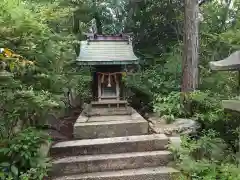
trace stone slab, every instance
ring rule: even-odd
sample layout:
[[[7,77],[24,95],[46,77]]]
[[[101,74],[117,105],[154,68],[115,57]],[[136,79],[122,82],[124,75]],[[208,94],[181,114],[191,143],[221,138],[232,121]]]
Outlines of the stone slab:
[[[137,169],[127,170],[115,171],[105,172],[101,172],[86,174],[67,176],[55,178],[53,179],[55,180],[173,180],[173,177],[177,176],[179,173],[178,171],[172,168],[168,167],[164,167],[160,166],[160,167],[149,168]]]
[[[175,136],[177,136],[185,134],[195,134],[200,127],[201,127],[199,123],[196,121],[191,119],[177,118],[171,123],[167,123],[165,118],[163,117],[159,117],[155,116],[148,119],[149,123],[149,127],[151,132],[159,134],[163,134],[162,133],[170,137]]]
[[[91,116],[106,116],[111,115],[109,116],[116,115],[131,115],[132,109],[132,108],[128,106],[129,107],[92,107],[90,112],[88,113],[90,117]]]
[[[42,156],[40,157],[47,157],[50,151],[51,145],[52,145],[51,141],[46,141],[40,146],[39,150],[39,154]]]
[[[117,153],[138,152],[150,151],[161,150],[165,150],[169,140],[168,139],[166,135],[162,134],[153,134],[151,135],[145,135],[133,136],[119,137],[107,138],[95,139],[79,140],[60,142],[52,146],[50,153],[54,157],[75,156],[82,155],[105,154]]]
[[[134,109],[132,109],[131,119],[134,120],[146,120]]]
[[[148,122],[144,120],[120,120],[118,121],[95,122],[77,123],[74,124],[74,137],[77,139],[92,139],[96,138],[117,137],[125,136],[138,135],[143,135],[148,133]]]
[[[128,102],[124,100],[103,100],[101,101],[93,101],[92,100],[91,105],[101,105],[116,104],[127,104]]]
[[[148,167],[164,166],[168,164],[172,159],[171,152],[167,151],[149,151],[147,152],[133,152],[129,153],[111,154],[92,155],[82,156],[77,156],[62,158],[54,161],[53,164],[52,174],[58,175],[59,176],[76,174],[85,173],[99,172],[108,171],[118,170],[133,169]]]
[[[122,116],[116,115],[111,115],[107,116],[93,116],[88,119],[88,122],[98,122],[111,121],[115,121],[128,120],[132,120],[131,116],[129,115],[120,115]]]
[[[223,108],[226,109],[238,112],[240,112],[240,100],[223,100],[222,103]]]
[[[76,123],[84,123],[88,121],[89,117],[85,116],[84,113],[81,113],[78,118],[77,117]]]

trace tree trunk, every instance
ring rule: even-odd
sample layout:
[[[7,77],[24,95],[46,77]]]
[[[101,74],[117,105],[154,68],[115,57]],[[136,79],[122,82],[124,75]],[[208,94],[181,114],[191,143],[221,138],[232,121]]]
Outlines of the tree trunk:
[[[102,33],[102,23],[98,13],[96,12],[94,16],[95,20],[96,20],[97,34],[101,35]]]
[[[184,37],[184,48],[183,52],[182,73],[182,84],[181,88],[182,92],[190,92],[195,90],[198,86],[198,34],[198,9],[199,9],[197,0],[185,0],[185,10]]]
[[[188,102],[189,93],[192,92],[197,89],[199,77],[198,76],[198,39],[198,16],[199,8],[198,1],[196,0],[184,0],[185,4],[184,35],[184,47],[183,51],[182,68],[182,79],[181,90],[183,95],[182,98],[182,102],[185,106],[186,111],[190,113],[191,107],[189,100]]]
[[[73,33],[75,34],[78,39],[79,41],[80,39],[78,37],[82,36],[81,35],[80,25],[80,21],[78,17],[77,16],[77,12],[76,10],[73,14],[73,26],[72,24]],[[78,57],[80,53],[80,44],[75,44],[74,47],[75,52]]]
[[[79,29],[80,25],[79,18],[77,17],[77,13],[76,10],[73,14],[73,33],[75,34],[79,33],[80,27]]]

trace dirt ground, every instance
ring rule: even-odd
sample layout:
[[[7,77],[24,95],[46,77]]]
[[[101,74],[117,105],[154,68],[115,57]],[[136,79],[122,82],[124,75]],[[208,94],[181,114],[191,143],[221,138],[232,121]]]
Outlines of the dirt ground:
[[[73,140],[73,128],[74,124],[76,121],[82,110],[81,108],[73,108],[75,109],[71,109],[69,113],[65,116],[58,119],[59,123],[61,123],[59,132],[64,136],[64,140]],[[54,138],[53,136],[54,141],[58,141],[60,140],[56,140],[55,136]],[[62,138],[57,138],[60,139]]]

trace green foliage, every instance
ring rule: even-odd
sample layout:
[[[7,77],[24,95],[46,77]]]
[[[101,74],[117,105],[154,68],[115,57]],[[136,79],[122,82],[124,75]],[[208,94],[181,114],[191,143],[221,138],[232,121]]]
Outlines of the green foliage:
[[[192,118],[199,122],[204,130],[199,132],[197,139],[192,139],[188,136],[184,137],[180,148],[171,146],[171,150],[175,153],[175,158],[178,167],[182,172],[182,177],[179,179],[188,180],[186,179],[207,180],[211,179],[213,180],[221,178],[227,180],[236,180],[240,179],[237,155],[234,153],[239,151],[239,130],[240,124],[239,119],[239,115],[224,111],[221,105],[221,101],[224,96],[219,94],[208,91],[194,91],[190,96],[192,114]],[[156,98],[154,105],[156,111],[168,121],[173,121],[175,117],[181,117],[186,114],[182,110],[180,99],[181,93],[177,92],[171,92],[168,96],[164,97],[160,96]]]
[[[126,9],[127,13],[127,17],[125,23],[125,32],[133,32],[135,41],[136,48],[143,54],[151,54],[151,56],[158,56],[162,53],[168,53],[171,48],[182,39],[183,12],[183,5],[182,1],[176,0],[178,1],[161,1],[153,0],[151,1],[132,1],[127,5]]]
[[[181,64],[180,58],[181,58],[179,47],[180,46],[175,46],[177,47],[172,48],[172,51],[163,55],[162,57],[155,57],[154,60],[154,65],[144,69],[133,77],[131,76],[128,78],[127,76],[126,82],[127,86],[134,89],[137,89],[149,96],[153,96],[156,94],[160,94],[167,95],[169,92],[174,91],[178,91],[180,86]]]
[[[230,180],[237,180],[240,178],[239,169],[237,165],[236,157],[230,154],[232,154],[227,148],[227,146],[222,139],[218,138],[216,132],[211,130],[211,131],[204,132],[201,138],[197,140],[192,140],[187,137],[182,138],[182,143],[180,149],[172,146],[171,148],[174,153],[178,166],[187,179],[202,180],[213,180],[217,179]]]
[[[182,1],[173,1],[163,2],[152,0],[154,1],[142,1],[130,4],[126,7],[129,11],[129,18],[125,28],[133,33],[135,39],[134,43],[136,52],[141,55],[142,71],[134,78],[127,79],[127,84],[136,95],[132,97],[142,99],[148,99],[147,104],[152,104],[152,110],[156,112],[161,116],[165,116],[168,121],[172,121],[176,117],[189,117],[194,119],[202,125],[202,129],[211,130],[206,134],[198,132],[198,140],[189,138],[183,142],[183,146],[178,151],[177,157],[179,160],[178,166],[183,172],[181,179],[208,180],[214,179],[232,180],[236,180],[240,179],[237,164],[235,152],[239,150],[239,114],[231,112],[225,112],[221,105],[221,100],[232,98],[238,95],[238,77],[236,72],[212,72],[209,68],[209,62],[226,58],[231,53],[239,49],[239,24],[239,13],[240,5],[239,0],[235,1],[219,1],[215,0],[206,2],[200,9],[203,19],[200,23],[199,82],[199,90],[190,94],[191,108],[191,114],[185,114],[180,103],[181,66],[182,52],[182,47],[183,7]]]
[[[154,111],[158,113],[160,117],[161,116],[165,116],[165,119],[169,122],[173,121],[175,118],[176,117],[184,117],[188,114],[186,114],[183,107],[181,103],[181,93],[179,92],[174,92],[174,91],[168,94],[170,95],[167,96],[159,95],[156,97],[155,98],[154,107]]]
[[[197,120],[202,126],[202,128],[207,129],[213,129],[218,132],[221,138],[225,140],[226,144],[227,142],[233,150],[236,151],[238,150],[239,146],[236,142],[237,142],[239,137],[239,133],[238,131],[240,126],[239,117],[239,113],[230,112],[223,109],[221,102],[221,100],[226,96],[223,96],[217,93],[213,93],[209,91],[202,92],[198,91],[197,91],[191,94],[192,109],[193,113],[193,118]]]
[[[152,111],[158,105],[154,104],[157,103],[154,97],[164,97],[168,96],[169,92],[175,92],[179,91],[180,87],[181,68],[180,55],[180,51],[177,47],[173,48],[172,52],[166,54],[162,57],[155,58],[154,61],[155,61],[154,65],[142,70],[141,72],[138,72],[131,76],[127,76],[125,83],[127,87],[131,89],[135,96],[131,96],[132,99],[138,102],[137,100],[140,99],[145,105],[149,106]]]
[[[30,1],[24,1],[13,0],[9,1],[0,1],[0,8],[1,12],[0,23],[1,27],[0,34],[1,46],[11,48],[28,59],[35,61],[34,68],[28,69],[27,68],[17,69],[13,72],[13,77],[7,79],[1,82],[1,107],[3,108],[1,117],[6,120],[0,122],[13,122],[13,126],[18,119],[25,122],[29,125],[34,125],[44,123],[40,121],[41,117],[53,110],[63,108],[60,101],[56,97],[60,95],[64,98],[64,93],[65,89],[73,89],[77,90],[83,100],[89,96],[89,89],[88,85],[90,80],[89,72],[80,73],[72,64],[76,57],[73,50],[73,46],[74,37],[69,26],[71,27],[71,15],[72,9],[70,5],[63,5],[61,1],[56,0],[51,2],[43,1],[34,2]],[[56,25],[61,25],[61,30],[55,30]],[[11,64],[8,64],[7,70],[11,70]]]
[[[222,117],[222,119],[226,118],[224,111],[224,110],[221,106],[221,97],[220,95],[216,93],[212,93],[209,91],[202,91],[204,92],[198,91],[194,91],[196,92],[191,93],[190,98],[192,106],[193,115],[197,120],[205,123],[210,122],[208,123],[213,123],[220,120]]]
[[[41,179],[46,175],[48,168],[49,164],[45,158],[41,156],[39,149],[42,144],[46,143],[48,137],[42,133],[32,128],[28,128],[17,134],[11,139],[2,141],[1,143],[0,158],[1,161],[0,166],[0,172],[1,178],[18,179],[19,175],[21,175],[21,179],[28,174],[29,179]],[[34,172],[34,168],[37,172],[32,174],[30,173]],[[25,176],[24,173],[28,173]]]
[[[221,97],[220,95],[215,93],[211,93],[210,91],[196,91],[190,94],[189,100],[191,103],[191,108],[192,114],[189,114],[184,111],[184,108],[181,102],[181,93],[172,91],[166,96],[159,94],[156,95],[154,103],[154,111],[158,113],[160,117],[161,116],[165,115],[175,117],[192,117],[206,126],[207,124],[211,124],[215,122],[220,120],[221,118],[226,120],[227,118],[227,114],[225,114],[223,109],[221,106]]]
[[[26,62],[20,63],[19,58],[9,58],[0,57],[0,65],[4,61],[6,65],[5,69],[0,68],[0,133],[1,151],[0,155],[1,173],[1,179],[42,180],[46,174],[49,167],[48,158],[39,156],[39,147],[49,139],[41,134],[38,129],[32,129],[31,127],[41,128],[45,123],[45,118],[48,113],[59,113],[70,107],[69,99],[70,95],[64,95],[70,91],[75,91],[79,97],[79,101],[84,101],[89,98],[90,71],[83,71],[78,69],[74,63],[76,56],[74,50],[74,46],[78,43],[75,36],[72,32],[72,15],[75,9],[70,3],[60,0],[49,1],[41,0],[36,1],[28,0],[4,0],[0,2],[0,48],[8,48],[27,59],[34,62],[34,64],[28,65],[22,65]],[[84,25],[78,27],[81,29]]]

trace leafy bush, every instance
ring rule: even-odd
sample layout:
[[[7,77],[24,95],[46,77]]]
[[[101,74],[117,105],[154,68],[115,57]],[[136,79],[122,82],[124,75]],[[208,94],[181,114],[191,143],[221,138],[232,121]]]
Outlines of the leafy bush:
[[[223,109],[221,102],[222,99],[226,99],[226,97],[219,94],[208,91],[196,91],[190,95],[190,97],[192,104],[193,118],[198,121],[201,125],[202,129],[209,130],[207,129],[212,129],[219,133],[219,136],[226,141],[226,142],[234,151],[238,151],[239,146],[237,142],[239,137],[239,129],[240,125],[239,118],[240,117],[239,113],[227,111]]]
[[[0,140],[0,153],[1,179],[42,180],[46,174],[48,166],[48,159],[39,155],[39,146],[49,138],[42,135],[38,129],[33,129],[29,127],[41,127],[46,123],[44,118],[47,114],[60,112],[70,107],[69,94],[65,96],[65,92],[76,91],[80,101],[84,101],[89,98],[89,86],[91,79],[91,72],[78,69],[74,63],[76,56],[73,46],[78,43],[72,31],[72,16],[74,9],[72,9],[72,4],[61,0],[47,1],[17,0],[1,0],[0,5],[0,48],[9,49],[14,51],[14,56],[7,57],[0,53]]]
[[[190,94],[189,99],[191,102],[192,118],[199,122],[204,130],[199,132],[197,138],[184,137],[181,147],[177,148],[172,147],[178,167],[182,172],[181,180],[193,179],[196,180],[213,180],[217,179],[230,180],[240,180],[239,170],[236,152],[239,150],[239,129],[240,125],[239,118],[239,113],[225,112],[221,105],[221,101],[225,96],[208,91],[196,91]],[[180,99],[181,93],[176,93],[172,92],[166,97],[156,98],[155,105],[156,111],[163,115],[172,115],[175,117],[180,117],[185,115],[180,104]]]
[[[48,140],[48,137],[39,132],[41,130],[30,128],[34,126],[38,128],[45,124],[45,118],[47,114],[51,113],[56,114],[70,107],[69,94],[65,96],[65,92],[76,91],[80,101],[84,101],[89,98],[90,90],[89,83],[91,80],[91,71],[83,71],[77,68],[73,62],[76,58],[73,46],[78,43],[72,31],[72,15],[74,10],[70,3],[61,0],[47,1],[17,0],[1,0],[0,5],[0,48],[10,49],[13,50],[15,55],[6,57],[0,53],[0,145],[0,179],[27,180],[42,180],[46,174],[48,169],[49,163],[47,157],[41,157],[39,150],[41,144]]]
[[[162,96],[161,94],[156,96],[154,103],[154,111],[158,113],[160,117],[161,116],[165,116],[166,120],[169,122],[173,121],[175,118],[176,117],[185,117],[186,115],[186,114],[182,105],[181,102],[180,98],[181,94],[180,92],[172,92],[167,96]]]
[[[236,156],[234,156],[234,153],[229,150],[227,144],[222,139],[217,137],[219,135],[214,131],[210,130],[208,131],[204,131],[202,135],[198,140],[194,140],[187,137],[182,138],[182,143],[180,149],[172,146],[171,148],[174,153],[177,165],[184,175],[186,180],[188,179],[201,180],[214,180],[218,179],[225,180],[240,180],[239,168],[237,164]]]
[[[190,98],[193,115],[194,116],[196,120],[200,121],[206,125],[207,125],[208,122],[210,124],[220,120],[220,119],[224,119],[226,118],[226,114],[224,113],[224,109],[222,108],[221,103],[222,98],[219,94],[215,93],[211,93],[210,91],[196,91],[190,94]]]
[[[40,147],[46,142],[47,136],[37,130],[33,128],[28,128],[17,134],[12,139],[6,140],[1,143],[0,156],[0,163],[1,177],[7,178],[18,179],[19,176],[24,177],[26,172],[30,176],[38,176],[34,179],[41,179],[41,177],[45,176],[49,167],[48,159],[44,158],[39,151]],[[34,171],[38,171],[37,172],[33,174]]]
[[[144,67],[138,72],[133,75],[126,76],[125,82],[126,86],[132,91],[131,100],[134,101],[134,99],[137,103],[141,102],[149,108],[144,108],[149,111],[153,111],[156,97],[164,97],[168,96],[171,91],[175,92],[179,91],[180,87],[181,61],[180,63],[181,51],[178,45],[173,47],[169,53],[165,53],[162,57],[154,56],[155,63],[148,68]]]

